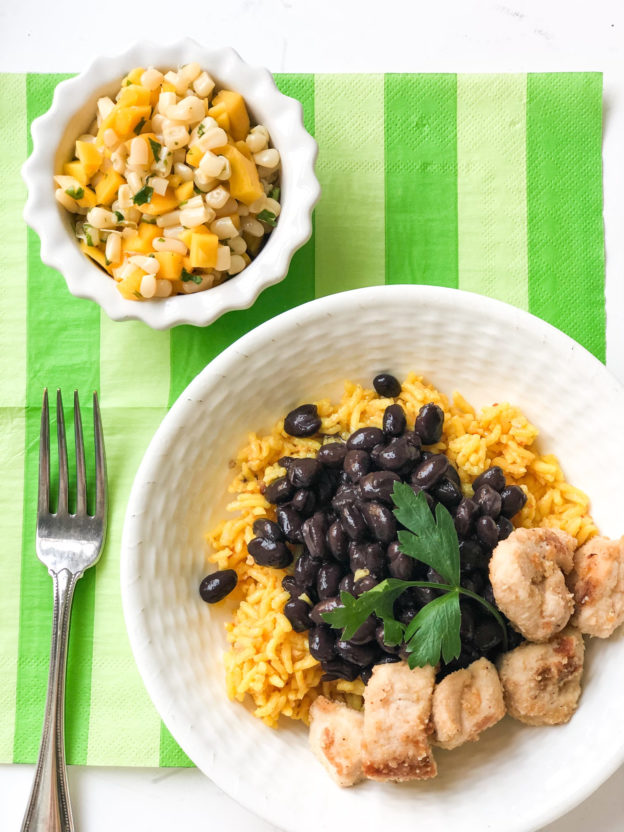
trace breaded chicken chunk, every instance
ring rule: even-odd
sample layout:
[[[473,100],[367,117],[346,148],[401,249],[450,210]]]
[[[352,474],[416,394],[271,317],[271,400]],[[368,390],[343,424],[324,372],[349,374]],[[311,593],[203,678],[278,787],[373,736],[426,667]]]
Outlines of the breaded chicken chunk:
[[[319,696],[310,707],[310,720],[309,740],[311,749],[338,785],[344,787],[352,786],[363,779],[362,766],[362,751],[363,717],[362,712],[349,708],[345,704]]]
[[[480,658],[468,667],[449,674],[434,688],[432,712],[435,735],[434,743],[446,749],[454,749],[465,742],[478,740],[481,733],[501,720],[505,714],[505,708],[502,689],[496,668],[492,663],[484,658]]]
[[[508,538],[498,543],[491,558],[489,570],[492,587],[497,605],[510,620],[516,629],[530,641],[545,642],[567,625],[574,608],[573,597],[566,585],[565,576],[572,570],[575,539],[563,532],[540,528],[527,529],[521,528],[511,533]]]
[[[581,691],[580,683],[583,671],[584,647],[582,635],[578,630],[570,626],[547,643],[539,644],[525,643],[503,655],[499,661],[499,674],[503,688],[505,703],[509,714],[520,721],[532,725],[553,725],[567,722],[576,710]]]
[[[392,780],[397,781],[432,778],[438,773],[429,742],[431,709],[436,670],[430,666],[411,670],[405,662],[376,665],[365,690],[364,733],[362,768],[365,776],[380,781]]]
[[[576,606],[571,623],[583,633],[602,638],[608,638],[624,620],[624,537],[614,541],[601,537],[594,537],[579,548],[574,555],[574,568],[568,578],[568,586],[572,590]]]

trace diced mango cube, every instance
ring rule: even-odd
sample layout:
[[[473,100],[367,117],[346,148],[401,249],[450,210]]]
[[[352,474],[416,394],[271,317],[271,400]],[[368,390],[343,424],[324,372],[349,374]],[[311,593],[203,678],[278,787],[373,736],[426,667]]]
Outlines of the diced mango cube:
[[[182,272],[183,264],[183,256],[179,253],[168,251],[161,251],[154,254],[160,265],[157,277],[160,279],[165,279],[173,281],[179,279]]]
[[[186,161],[187,165],[197,168],[204,154],[197,145],[193,145],[187,152],[186,157]]]
[[[265,194],[261,185],[255,163],[243,155],[236,147],[229,145],[221,149],[221,153],[230,161],[231,175],[229,182],[231,196],[247,205],[251,204]]]
[[[137,230],[137,234],[130,237],[126,237],[122,238],[122,251],[144,254],[152,253],[152,243],[154,239],[162,235],[162,229],[155,225],[147,223],[140,223]]]
[[[73,162],[66,163],[63,168],[63,173],[66,175],[71,176],[79,182],[82,186],[86,186],[90,178],[87,174],[86,168],[83,162],[77,161],[71,161]]]
[[[134,106],[142,106],[150,104],[150,91],[144,87],[133,85],[130,86],[122,87],[117,105],[121,107]]]
[[[85,141],[77,140],[75,146],[76,155],[79,161],[83,163],[88,180],[97,172],[104,158],[94,143]]]
[[[253,157],[248,145],[244,140],[240,140],[235,142],[235,147],[245,156],[250,160],[253,160]]]
[[[143,298],[140,294],[140,289],[143,273],[138,267],[125,278],[116,284],[119,291],[125,299],[132,300],[132,301],[143,300]]]
[[[177,199],[179,203],[183,202],[191,198],[193,194],[194,189],[194,185],[193,181],[187,181],[180,185],[175,190],[175,194]]]
[[[218,108],[220,111],[220,105],[223,105],[223,110],[227,115],[229,123],[229,131],[235,141],[241,140],[245,138],[249,132],[250,124],[248,114],[243,97],[239,93],[229,90],[223,89],[213,98],[212,105],[212,109]]]
[[[208,269],[216,267],[217,258],[218,240],[217,235],[211,233],[207,234],[203,233],[194,233],[191,235],[190,256],[190,263],[192,268]]]
[[[190,249],[192,234],[213,234],[206,225],[202,224],[191,229],[187,229],[179,234],[179,239],[183,241],[187,247]]]
[[[83,192],[83,196],[76,200],[79,207],[89,209],[96,206],[98,203],[96,192],[91,189],[87,187],[84,187]]]
[[[230,133],[230,119],[224,103],[222,103],[212,107],[208,110],[208,114],[215,119],[219,127],[220,127],[226,131],[226,133]]]
[[[111,274],[110,266],[106,261],[105,252],[94,246],[89,246],[86,242],[82,241],[80,243],[80,249],[107,272]]]
[[[155,192],[153,193],[149,202],[137,206],[142,213],[152,216],[159,216],[172,211],[177,208],[178,202],[174,190],[169,187],[165,194],[161,195]]]
[[[109,206],[113,202],[116,197],[119,187],[125,183],[125,179],[113,169],[111,168],[97,184],[95,188],[95,194],[97,198],[97,203],[103,205]]]
[[[164,92],[176,92],[176,89],[175,85],[167,81],[163,81],[162,85],[161,86],[161,91]]]
[[[136,67],[131,70],[125,77],[122,81],[121,87],[124,88],[128,83],[138,85],[145,70],[143,67]]]

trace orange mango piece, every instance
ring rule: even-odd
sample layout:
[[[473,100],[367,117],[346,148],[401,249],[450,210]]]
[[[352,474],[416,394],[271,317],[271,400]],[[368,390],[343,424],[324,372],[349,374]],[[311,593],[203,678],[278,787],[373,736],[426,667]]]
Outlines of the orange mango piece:
[[[122,251],[132,252],[142,254],[147,254],[152,253],[152,242],[157,237],[162,236],[162,229],[155,225],[147,223],[140,223],[137,230],[137,234],[131,237],[122,238]]]
[[[86,186],[90,178],[87,174],[86,167],[83,162],[77,161],[73,161],[65,164],[63,167],[63,173],[66,175],[71,176],[75,179],[84,187]]]
[[[172,211],[177,208],[178,204],[177,198],[173,189],[168,188],[164,196],[153,192],[150,202],[135,206],[143,213],[152,216],[158,216]]]
[[[119,291],[125,299],[134,301],[143,300],[142,296],[140,294],[140,287],[143,276],[142,271],[137,267],[133,272],[121,281],[116,284]]]
[[[191,234],[190,259],[191,268],[210,269],[216,266],[217,259],[218,239],[217,235],[210,233],[195,233]]]
[[[119,97],[117,101],[117,106],[121,107],[134,106],[144,106],[150,104],[150,91],[144,87],[138,86],[133,84],[133,85],[122,87]]]
[[[219,91],[212,101],[212,109],[218,108],[220,112],[224,112],[227,116],[229,123],[229,132],[235,141],[241,140],[245,138],[249,132],[250,126],[249,117],[243,97],[238,93],[231,90],[223,90]],[[221,111],[221,104],[223,107],[223,111]]]
[[[179,204],[191,198],[193,194],[194,190],[194,184],[192,180],[183,183],[176,188],[175,191],[176,199],[177,197]]]
[[[110,169],[98,183],[95,188],[95,194],[98,204],[109,206],[113,202],[116,197],[119,187],[125,183],[125,179],[113,169]]]
[[[103,160],[103,156],[94,143],[85,141],[77,140],[75,144],[75,150],[78,160],[83,163],[87,177],[90,179],[98,170]]]
[[[229,159],[231,170],[231,177],[229,181],[231,196],[247,205],[251,204],[265,194],[261,185],[255,163],[242,154],[236,147],[229,145],[221,149],[222,155]]]
[[[175,252],[167,251],[161,251],[154,254],[160,265],[157,275],[158,279],[166,279],[172,281],[178,280],[181,276],[183,265],[183,255]]]
[[[193,145],[187,152],[186,157],[186,164],[192,167],[197,167],[202,159],[204,154],[197,145]]]
[[[90,246],[85,242],[81,240],[80,245],[81,252],[82,251],[92,259],[107,272],[111,275],[111,270],[109,264],[107,264],[104,251],[94,246]]]

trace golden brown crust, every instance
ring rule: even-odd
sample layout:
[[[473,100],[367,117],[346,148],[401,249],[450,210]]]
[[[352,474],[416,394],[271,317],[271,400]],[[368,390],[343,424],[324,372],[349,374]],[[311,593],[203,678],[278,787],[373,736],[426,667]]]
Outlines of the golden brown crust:
[[[310,725],[309,742],[312,750],[338,785],[346,787],[356,784],[363,778],[361,762],[363,718],[362,712],[348,708],[345,704],[319,696],[310,707]]]

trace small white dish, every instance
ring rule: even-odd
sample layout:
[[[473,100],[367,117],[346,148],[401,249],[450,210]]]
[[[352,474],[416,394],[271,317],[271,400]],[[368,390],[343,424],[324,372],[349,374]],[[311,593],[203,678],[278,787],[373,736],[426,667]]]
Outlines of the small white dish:
[[[42,261],[62,273],[72,295],[97,302],[113,321],[137,319],[156,329],[165,329],[179,324],[208,325],[226,312],[250,307],[265,288],[282,280],[286,275],[292,255],[312,236],[312,210],[320,195],[320,187],[313,170],[318,146],[304,128],[301,103],[279,92],[268,69],[248,66],[232,48],[208,50],[189,38],[167,46],[141,41],[116,57],[99,57],[81,74],[57,85],[50,110],[32,123],[33,151],[21,170],[29,192],[24,212],[25,221],[40,236]],[[195,61],[213,77],[218,85],[234,89],[242,94],[254,119],[268,128],[273,145],[280,151],[282,165],[280,188],[282,209],[277,224],[257,258],[239,274],[219,286],[204,292],[142,302],[129,301],[122,297],[111,279],[79,250],[68,215],[55,201],[53,177],[71,157],[74,141],[93,121],[98,97],[116,93],[124,75],[135,66],[154,66],[167,69]]]
[[[340,791],[308,749],[305,726],[285,720],[282,728],[274,732],[226,696],[222,658],[226,643],[223,626],[229,611],[204,605],[197,590],[207,570],[205,532],[225,516],[226,485],[233,475],[228,463],[251,432],[265,430],[297,404],[327,396],[337,399],[346,378],[370,385],[375,373],[389,371],[402,378],[410,369],[423,374],[447,395],[458,389],[476,407],[505,400],[518,404],[539,428],[541,447],[558,455],[568,479],[591,495],[593,514],[603,534],[616,537],[624,531],[619,473],[624,467],[624,444],[621,440],[624,389],[594,357],[564,334],[531,315],[483,296],[434,287],[398,285],[361,289],[320,299],[286,312],[250,332],[212,361],[182,394],[160,426],[137,473],[127,511],[122,544],[122,594],[127,627],[137,664],[150,696],[170,731],[193,761],[228,794],[281,829],[305,832],[332,829],[402,829],[411,823],[422,829],[449,832],[531,832],[544,826],[587,797],[624,761],[624,714],[620,692],[624,687],[624,627],[608,640],[588,640],[581,706],[567,726],[530,728],[508,718],[485,733],[480,741],[450,752],[436,751],[440,774],[434,781],[398,785],[369,782]]]

